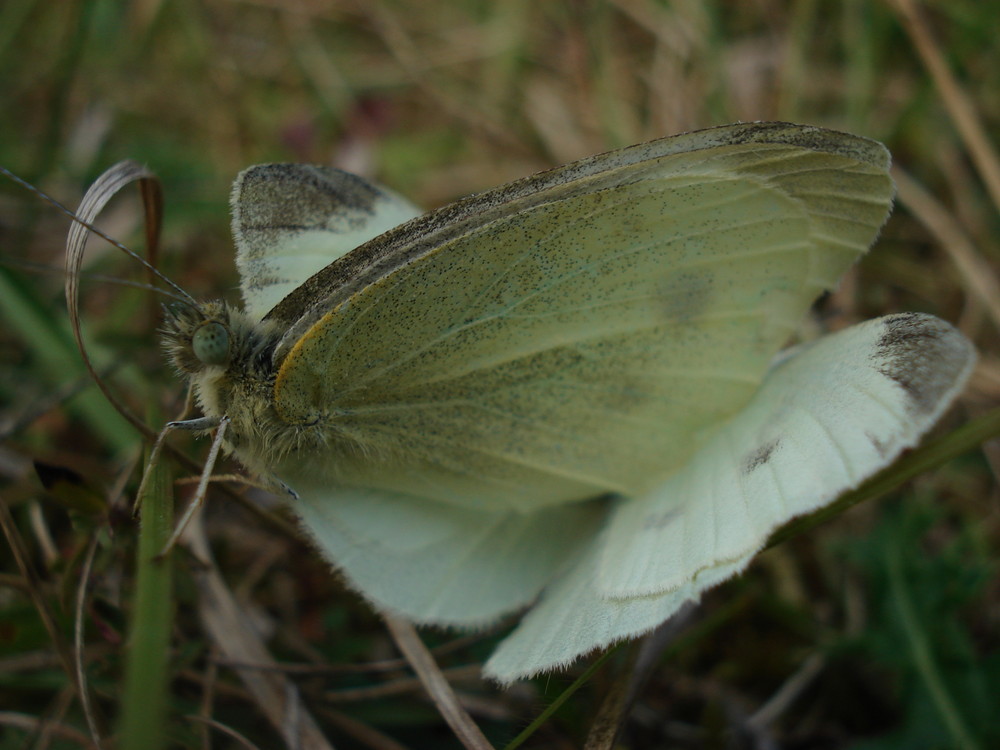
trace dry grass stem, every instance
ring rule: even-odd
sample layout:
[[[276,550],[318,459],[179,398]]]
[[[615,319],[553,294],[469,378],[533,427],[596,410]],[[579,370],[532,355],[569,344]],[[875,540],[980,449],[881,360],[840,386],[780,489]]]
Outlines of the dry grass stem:
[[[913,216],[931,232],[955,266],[969,295],[986,309],[995,328],[1000,332],[1000,282],[995,271],[977,250],[967,234],[946,207],[904,170],[896,166],[892,173],[897,186],[899,199],[910,211]]]
[[[467,750],[494,750],[492,746],[462,706],[457,696],[419,636],[411,623],[392,616],[384,616],[386,625],[395,642],[411,665],[444,719]]]
[[[189,523],[186,537],[196,557],[205,563],[195,570],[195,579],[200,595],[199,614],[206,632],[221,655],[226,659],[268,665],[274,663],[267,649],[232,595],[214,563],[200,519],[196,516]],[[238,674],[254,698],[260,711],[285,740],[289,747],[304,750],[333,750],[304,705],[296,687],[279,671],[254,670],[238,670]],[[289,725],[290,716],[295,718],[294,724]]]
[[[1000,211],[1000,159],[982,122],[972,98],[967,94],[952,73],[925,17],[916,0],[890,0],[890,4],[895,7],[921,58],[932,78],[958,131],[964,140],[973,161],[977,166],[996,208]]]

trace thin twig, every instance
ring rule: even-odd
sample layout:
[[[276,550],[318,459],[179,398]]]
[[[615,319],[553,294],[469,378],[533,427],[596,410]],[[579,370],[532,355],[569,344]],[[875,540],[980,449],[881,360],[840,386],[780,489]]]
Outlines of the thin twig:
[[[530,149],[508,129],[497,123],[494,118],[486,115],[473,108],[467,99],[457,99],[436,86],[425,65],[426,52],[415,45],[395,13],[383,3],[358,3],[359,9],[370,21],[391,55],[398,63],[402,72],[411,79],[414,85],[434,99],[440,106],[442,111],[459,122],[467,124],[486,135],[490,139],[504,148],[511,154],[532,155]]]
[[[83,657],[84,653],[84,637],[83,614],[86,598],[87,586],[98,544],[99,537],[95,534],[90,540],[81,571],[76,603],[74,636],[75,642],[74,654],[75,674],[78,692],[85,717],[95,745],[99,748],[103,747],[100,731],[95,711],[90,699],[85,676]]]
[[[977,250],[969,237],[949,211],[904,170],[896,166],[891,171],[897,186],[900,201],[909,209],[913,216],[931,232],[952,261],[962,278],[966,288],[987,310],[996,327],[1000,330],[1000,282],[992,268]]]
[[[896,8],[904,27],[941,95],[948,113],[965,143],[995,205],[1000,211],[1000,158],[995,150],[974,106],[971,99],[958,83],[951,71],[935,40],[927,21],[914,0],[890,0],[890,4]]]
[[[342,712],[328,709],[319,709],[325,718],[339,729],[374,750],[408,750],[405,746],[378,730]]]
[[[445,720],[461,743],[469,750],[494,750],[492,746],[475,723],[460,704],[457,697],[430,653],[410,623],[390,615],[384,615],[384,620],[390,633],[400,650],[406,657]]]
[[[229,737],[248,750],[260,750],[258,746],[236,730],[208,717],[199,715],[189,715],[184,718],[199,723],[212,728]]]
[[[199,594],[199,614],[205,629],[215,646],[224,658],[264,665],[274,662],[256,630],[249,623],[250,618],[242,611],[215,565],[199,516],[192,518],[185,537],[195,556],[205,564],[193,571]],[[294,709],[296,724],[292,728],[285,724],[293,710],[289,704],[301,704],[301,699],[294,685],[282,674],[252,670],[237,670],[242,681],[271,725],[282,734],[287,747],[305,750],[333,750],[311,715],[302,705]]]
[[[256,669],[278,671],[296,675],[320,675],[363,674],[398,671],[407,667],[410,663],[404,658],[394,658],[355,664],[322,664],[274,663],[265,665],[233,662],[221,658],[217,659],[219,666],[243,669]],[[437,657],[463,649],[484,639],[484,633],[471,633],[431,648],[432,654]],[[449,674],[456,671],[470,669],[472,667],[455,667]]]
[[[203,688],[198,717],[206,722],[202,732],[202,750],[211,750],[211,739],[208,730],[213,710],[216,693],[215,689],[218,675],[218,667],[214,655],[217,649],[212,647],[212,657],[208,661],[205,677],[201,684]]]
[[[755,732],[763,731],[788,709],[795,700],[809,687],[822,671],[826,663],[826,658],[822,654],[816,653],[808,657],[800,668],[786,680],[773,696],[747,719],[746,723]]]
[[[358,702],[411,693],[419,690],[423,683],[417,678],[408,677],[376,685],[327,691],[322,696],[327,700],[334,703]],[[451,681],[473,680],[481,681],[481,666],[476,664],[462,666],[441,671]]]
[[[76,742],[83,747],[90,748],[96,747],[84,733],[70,726],[24,714],[4,711],[0,713],[0,727],[13,727],[32,732],[39,732],[46,729],[56,736],[67,740]]]
[[[605,697],[591,725],[584,750],[609,750],[614,747],[618,736],[631,711],[635,699],[658,665],[663,651],[672,644],[688,624],[698,607],[689,601],[674,615],[642,639],[627,667],[616,681]]]
[[[578,690],[584,685],[588,683],[592,676],[623,646],[624,640],[610,647],[590,664],[584,672],[534,719],[528,726],[505,746],[502,750],[514,750],[519,747],[528,739]]]
[[[29,583],[27,591],[52,642],[63,670],[70,679],[78,698],[82,699],[79,693],[79,682],[75,677],[75,665],[70,644],[66,641],[46,600],[42,595],[41,581],[31,562],[30,557],[6,502],[0,497],[0,524],[22,576]]]

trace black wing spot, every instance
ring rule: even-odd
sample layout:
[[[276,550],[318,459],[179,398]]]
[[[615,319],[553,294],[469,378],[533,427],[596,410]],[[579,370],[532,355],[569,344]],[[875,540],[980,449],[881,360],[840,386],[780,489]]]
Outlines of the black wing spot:
[[[865,437],[874,448],[878,454],[880,458],[885,459],[889,454],[889,448],[888,444],[882,441],[873,434],[866,432]]]
[[[934,317],[918,313],[905,313],[886,319],[884,332],[877,342],[873,357],[879,362],[878,372],[901,387],[908,397],[907,410],[925,415],[934,411],[944,393],[953,386],[956,372],[969,357],[961,337],[953,336],[951,327]],[[955,363],[955,367],[943,367],[941,363]]]
[[[742,474],[748,475],[768,462],[776,450],[780,447],[781,441],[776,438],[760,446],[746,455],[742,463]]]

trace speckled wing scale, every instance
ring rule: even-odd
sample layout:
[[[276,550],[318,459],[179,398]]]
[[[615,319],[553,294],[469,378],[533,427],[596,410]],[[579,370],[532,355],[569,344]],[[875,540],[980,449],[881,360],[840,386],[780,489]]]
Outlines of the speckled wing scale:
[[[487,672],[505,680],[564,664],[586,650],[647,631],[708,588],[743,570],[775,529],[789,519],[824,506],[888,464],[916,441],[942,414],[964,383],[976,359],[970,343],[951,326],[927,314],[898,314],[866,322],[805,346],[776,365],[750,403],[706,444],[692,460],[652,492],[618,505],[600,543],[585,551],[571,574],[552,587],[487,663]]]
[[[970,344],[949,325],[929,315],[899,314],[863,323],[823,338],[776,365],[752,401],[684,467],[656,490],[617,509],[602,557],[599,588],[607,595],[621,597],[648,596],[678,588],[684,582],[677,572],[688,566],[704,571],[723,561],[750,560],[771,531],[787,519],[820,508],[896,458],[903,449],[912,447],[951,401],[975,360]],[[727,498],[715,513],[704,513],[712,498]],[[677,497],[705,497],[705,503],[678,505]]]
[[[306,165],[273,164],[254,167],[243,172],[234,183],[232,193],[232,224],[245,311],[258,321],[304,280],[343,255],[376,236],[422,213],[419,209],[389,190],[337,169]]]
[[[339,482],[492,510],[528,510],[612,492],[634,495],[648,490],[682,464],[721,422],[744,405],[757,388],[775,352],[789,340],[806,308],[865,250],[886,216],[892,192],[885,149],[872,142],[808,128],[733,126],[657,141],[585,160],[454,204],[377,238],[306,281],[265,317],[290,326],[274,357],[282,363],[275,389],[276,408],[290,424],[317,424],[335,455],[329,470]],[[315,476],[316,465],[281,467],[279,474]]]
[[[756,122],[687,134],[604,154],[479,194],[390,229],[416,212],[389,192],[333,170],[277,164],[249,169],[234,186],[234,227],[247,314],[229,311],[234,350],[229,368],[189,365],[185,348],[198,317],[190,314],[168,342],[181,369],[193,373],[207,414],[220,415],[247,393],[227,440],[246,465],[280,478],[300,495],[293,507],[320,549],[376,607],[422,622],[469,625],[487,623],[545,593],[487,666],[487,673],[504,682],[563,664],[582,653],[653,627],[702,590],[743,569],[776,525],[827,502],[884,466],[932,424],[962,385],[975,355],[960,333],[929,316],[894,316],[846,330],[772,363],[810,306],[870,245],[887,215],[893,193],[885,148],[866,139],[804,126]]]

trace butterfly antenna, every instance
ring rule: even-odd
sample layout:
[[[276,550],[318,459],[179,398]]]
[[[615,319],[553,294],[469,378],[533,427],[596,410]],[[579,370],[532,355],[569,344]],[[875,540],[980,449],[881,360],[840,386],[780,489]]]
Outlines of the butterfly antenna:
[[[161,281],[171,288],[173,293],[151,285],[149,288],[174,300],[197,307],[197,302],[191,295],[130,248],[98,228],[81,215],[88,196],[91,196],[102,181],[116,170],[126,166],[146,172],[145,168],[133,162],[122,162],[104,173],[87,193],[81,205],[80,213],[75,212],[41,190],[1,165],[0,172],[17,184],[38,196],[57,209],[64,213],[74,221],[76,226],[100,237],[135,260]],[[158,183],[150,192],[155,192],[155,197],[150,196],[158,205],[160,201]],[[121,188],[117,187],[101,202],[101,207]],[[143,179],[152,181],[156,179],[150,172]],[[147,204],[147,217],[151,207]],[[69,253],[66,260],[69,267]]]
[[[157,293],[177,302],[190,305],[190,301],[185,298],[151,284],[99,273],[81,272],[81,278],[96,282],[122,287]],[[12,258],[0,258],[0,266],[18,269],[26,273],[41,275],[47,274],[51,275],[56,274],[62,275],[64,270],[48,264],[35,262]]]

